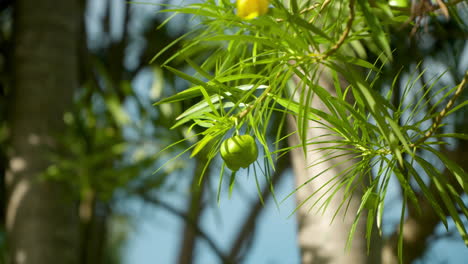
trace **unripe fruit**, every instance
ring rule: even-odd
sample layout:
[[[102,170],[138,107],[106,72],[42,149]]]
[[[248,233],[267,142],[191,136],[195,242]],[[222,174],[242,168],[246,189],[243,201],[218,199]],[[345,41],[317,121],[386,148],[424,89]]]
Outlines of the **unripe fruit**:
[[[233,171],[237,171],[241,168],[246,168],[256,160],[258,156],[258,150],[257,146],[253,137],[249,135],[243,135],[239,136],[236,136],[229,138],[222,142],[220,150],[221,156],[225,162],[226,166]]]

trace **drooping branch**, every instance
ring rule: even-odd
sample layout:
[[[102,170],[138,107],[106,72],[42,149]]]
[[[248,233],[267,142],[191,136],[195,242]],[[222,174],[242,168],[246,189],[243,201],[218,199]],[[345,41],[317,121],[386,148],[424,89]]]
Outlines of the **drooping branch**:
[[[200,153],[202,155],[197,155],[196,166],[195,170],[193,174],[191,186],[191,195],[188,201],[189,206],[186,215],[189,219],[185,223],[181,240],[181,244],[179,252],[178,261],[179,264],[190,264],[194,262],[194,251],[196,247],[197,237],[197,233],[193,226],[198,226],[203,210],[202,201],[203,203],[203,191],[206,185],[206,181],[200,181],[201,177],[203,176],[205,165],[208,162],[207,155]]]

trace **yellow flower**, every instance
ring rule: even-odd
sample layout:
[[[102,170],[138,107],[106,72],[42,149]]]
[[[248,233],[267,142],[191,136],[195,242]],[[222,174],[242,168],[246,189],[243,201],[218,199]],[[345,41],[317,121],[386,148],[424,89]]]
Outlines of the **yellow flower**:
[[[268,12],[269,0],[237,0],[237,15],[242,18],[245,19],[252,19],[265,14]]]

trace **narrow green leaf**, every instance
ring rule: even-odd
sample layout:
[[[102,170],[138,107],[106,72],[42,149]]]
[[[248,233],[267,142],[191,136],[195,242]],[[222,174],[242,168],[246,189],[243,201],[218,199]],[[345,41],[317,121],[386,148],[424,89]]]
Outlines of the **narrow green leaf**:
[[[189,59],[190,58],[184,57],[185,61],[202,76],[206,78],[208,80],[212,80],[214,77],[209,73],[203,69],[196,63]]]
[[[191,157],[193,157],[201,151],[211,140],[215,139],[215,136],[214,136],[210,134],[206,134],[201,140],[197,142],[195,147],[191,154]]]
[[[399,263],[403,263],[403,243],[404,235],[403,237],[404,231],[405,214],[407,202],[407,192],[403,190],[402,208],[400,216],[400,220],[399,227],[400,228],[398,236],[397,254],[399,261]]]
[[[370,246],[372,239],[372,232],[375,219],[375,209],[370,209],[368,212],[366,225],[366,229],[367,247],[367,254],[369,254],[370,250]]]
[[[192,83],[201,86],[198,88],[204,88],[212,92],[217,90],[215,89],[203,81],[189,75],[170,66],[165,65],[164,68],[168,69],[169,70],[178,76]]]
[[[424,164],[427,165],[423,167],[437,188],[438,194],[441,197],[446,209],[448,210],[449,214],[452,218],[455,223],[455,225],[459,232],[466,245],[468,245],[468,236],[466,231],[464,222],[460,219],[459,213],[452,200],[448,191],[450,185],[447,180],[441,177],[441,173],[427,162],[421,159],[419,159],[420,164]]]
[[[327,34],[311,23],[305,20],[301,17],[297,15],[291,15],[290,13],[288,18],[291,24],[297,25],[305,29],[314,33],[327,40],[331,42],[333,41]]]
[[[421,189],[424,195],[431,205],[443,223],[446,228],[448,228],[448,226],[445,214],[437,201],[431,192],[422,179],[419,174],[414,168],[412,164],[409,164],[406,160],[405,162],[405,166],[416,181]],[[416,161],[422,166],[425,171],[430,170],[426,167],[429,165],[432,166],[432,164],[428,163],[423,159],[417,156],[415,156]]]
[[[231,174],[229,185],[229,197],[231,197],[235,182],[236,174],[237,171],[233,171]]]
[[[202,95],[201,93],[200,86],[196,86],[180,92],[172,96],[163,99],[155,103],[154,104],[154,105],[158,105],[168,103],[173,103],[175,102],[187,100]]]
[[[466,140],[468,140],[468,134],[456,133],[445,133],[443,134],[437,134],[437,137],[440,138],[456,138]]]
[[[188,109],[176,118],[176,120],[180,120],[184,118],[185,117],[190,116],[193,114],[198,114],[195,116],[199,116],[200,112],[211,112],[211,108],[208,102],[204,100],[203,100],[198,103],[197,103]],[[210,102],[218,109],[220,104],[218,102],[223,99],[223,97],[215,94],[210,96]],[[208,111],[205,111],[206,108],[209,108]]]
[[[161,10],[158,12],[165,13],[171,13],[176,12],[178,13],[189,14],[206,17],[221,18],[220,14],[211,11],[206,8],[201,8],[197,7],[193,6],[195,7],[176,8],[172,9],[167,9]]]
[[[371,9],[370,4],[369,6],[369,1],[365,0],[358,0],[358,3],[369,27],[369,29],[372,38],[380,48],[384,51],[386,56],[391,60],[392,54],[388,39],[378,18]]]
[[[221,167],[220,173],[219,175],[219,179],[217,191],[217,202],[219,206],[220,201],[220,197],[222,185],[223,180],[224,176],[224,172],[226,165],[224,162]]]
[[[465,193],[468,193],[468,175],[460,166],[443,154],[435,149],[428,146],[422,146],[422,148],[433,153],[434,154],[443,162],[446,167],[454,176],[459,184],[463,189]]]
[[[377,73],[381,71],[379,69],[375,67],[375,65],[369,62],[359,58],[350,56],[342,55],[338,53],[333,56],[335,57],[340,61],[366,68],[371,70]]]
[[[270,39],[262,37],[258,37],[247,35],[215,35],[217,36],[207,37],[202,40],[206,42],[213,41],[235,41],[251,43],[257,43],[273,48],[278,48],[278,46],[274,43],[272,43]]]
[[[186,33],[179,37],[163,48],[150,60],[150,64],[157,60],[159,57],[172,47],[178,43],[191,34],[195,32],[195,30]]]
[[[267,94],[271,97],[279,104],[285,108],[297,114],[300,113],[302,106],[295,102],[272,94]],[[307,118],[309,118],[311,120],[319,120],[322,118],[320,118],[312,112],[316,111],[316,109],[311,109],[309,110]]]

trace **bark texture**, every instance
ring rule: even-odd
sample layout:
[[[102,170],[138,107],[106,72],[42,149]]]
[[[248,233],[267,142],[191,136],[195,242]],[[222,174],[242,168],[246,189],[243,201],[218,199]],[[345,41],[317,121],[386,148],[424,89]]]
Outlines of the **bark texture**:
[[[310,211],[312,204],[333,185],[334,181],[316,193],[313,198],[301,206],[297,212],[298,228],[298,241],[301,252],[302,264],[331,264],[354,263],[370,263],[375,264],[380,263],[380,248],[378,238],[374,238],[371,254],[367,256],[367,251],[365,234],[366,230],[365,215],[361,215],[361,220],[357,226],[351,248],[345,252],[346,242],[358,208],[362,194],[361,190],[356,190],[346,214],[343,206],[331,224],[331,221],[342,200],[344,192],[340,190],[331,201],[324,214],[316,213],[321,204],[329,196],[329,192],[314,209]],[[321,173],[323,173],[318,177],[299,189],[296,193],[297,202],[301,203],[318,190],[334,177],[340,174],[355,163],[356,159],[349,160],[353,154],[342,151],[335,152],[333,156],[339,156],[333,159],[323,158],[324,152],[313,151],[318,148],[334,146],[333,143],[310,145],[307,148],[307,157],[305,157],[302,148],[296,148],[291,153],[297,188],[311,178]],[[318,124],[310,121],[307,138],[317,138],[321,141],[335,140],[335,136],[330,136],[331,130],[317,128]],[[332,81],[324,72],[320,78],[319,84],[333,94],[335,89]],[[328,112],[324,104],[315,96],[312,100],[312,107]],[[296,134],[289,139],[290,146],[301,145],[300,138]],[[291,131],[297,131],[296,121],[290,116],[289,125]],[[307,167],[321,160],[326,160],[318,165],[309,168]]]
[[[14,62],[14,89],[9,109],[11,151],[9,155],[9,169],[7,173],[7,187],[8,197],[6,222],[9,251],[9,264],[30,264],[77,263],[79,227],[76,204],[69,195],[70,191],[65,183],[41,180],[40,175],[51,164],[49,160],[51,151],[59,151],[57,136],[64,130],[63,113],[71,106],[73,91],[78,84],[77,73],[77,48],[79,32],[80,12],[78,0],[59,1],[51,0],[16,0],[14,9],[15,37]]]

